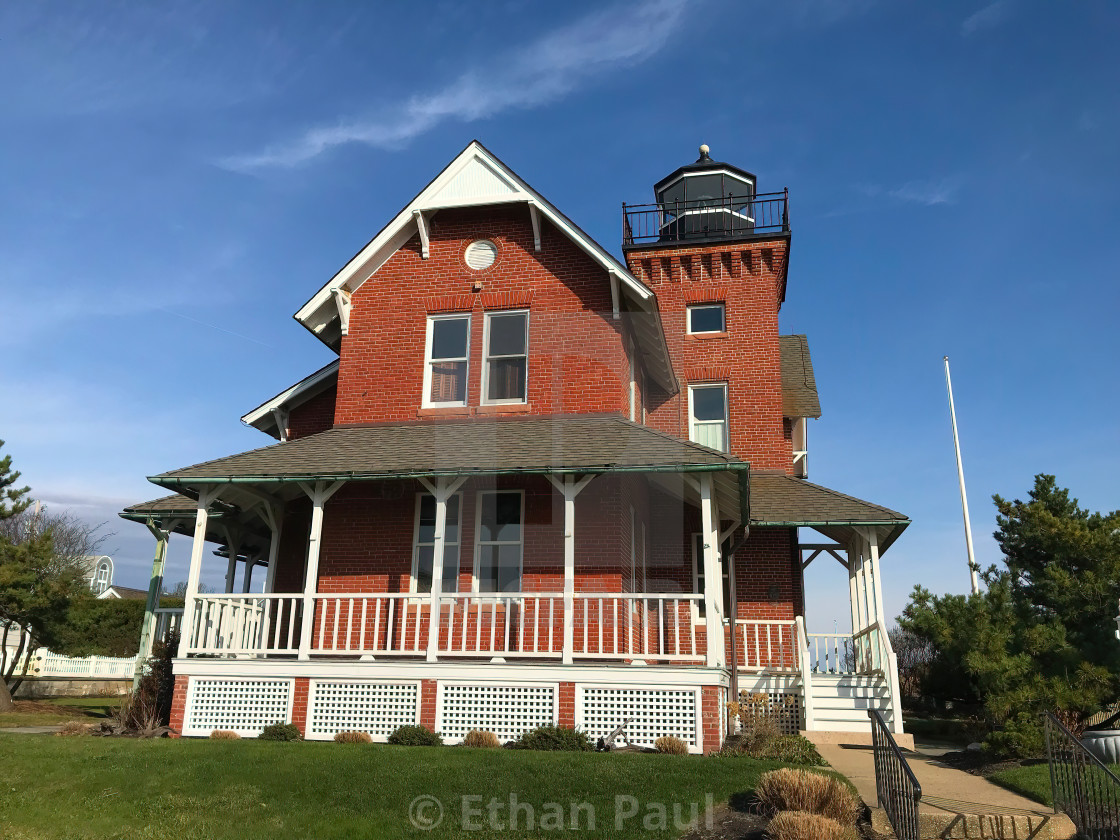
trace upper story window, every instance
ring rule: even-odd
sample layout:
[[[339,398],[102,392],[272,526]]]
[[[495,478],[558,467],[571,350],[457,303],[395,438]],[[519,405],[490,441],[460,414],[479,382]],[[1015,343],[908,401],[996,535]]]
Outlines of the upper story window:
[[[417,501],[416,523],[414,534],[413,568],[412,575],[415,593],[430,593],[432,587],[435,537],[436,505],[435,497],[430,494],[419,494]],[[447,503],[441,592],[457,592],[460,554],[460,523],[461,497],[459,493],[450,497]]]
[[[109,588],[111,580],[111,567],[108,562],[102,561],[96,568],[94,575],[91,580],[91,589],[94,594],[99,595],[103,593]]]
[[[427,323],[426,356],[424,375],[424,406],[461,406],[467,404],[467,388],[470,314],[430,316]]]
[[[523,517],[523,493],[519,491],[486,491],[479,494],[478,509],[478,546],[476,566],[476,577],[479,592],[517,592],[521,590],[522,579]]]
[[[486,313],[484,334],[484,356],[482,378],[482,403],[526,403],[528,371],[528,311],[523,311]]]
[[[728,407],[726,383],[690,386],[688,391],[690,424],[690,441],[721,451],[728,451]]]
[[[725,304],[721,303],[710,303],[708,304],[691,305],[687,307],[687,330],[689,334],[721,333],[726,331]]]

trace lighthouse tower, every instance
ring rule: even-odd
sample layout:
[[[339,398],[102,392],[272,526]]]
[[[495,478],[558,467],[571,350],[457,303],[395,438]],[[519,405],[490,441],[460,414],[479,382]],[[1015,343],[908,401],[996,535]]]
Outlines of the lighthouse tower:
[[[786,293],[790,239],[788,192],[758,193],[756,175],[737,166],[713,160],[707,145],[701,145],[699,159],[672,172],[654,184],[655,203],[623,206],[623,250],[630,270],[655,291],[679,383],[677,394],[659,393],[649,384],[646,421],[656,428],[732,454],[750,462],[753,470],[771,470],[804,475],[804,434],[804,418],[787,417],[783,407],[778,314]]]

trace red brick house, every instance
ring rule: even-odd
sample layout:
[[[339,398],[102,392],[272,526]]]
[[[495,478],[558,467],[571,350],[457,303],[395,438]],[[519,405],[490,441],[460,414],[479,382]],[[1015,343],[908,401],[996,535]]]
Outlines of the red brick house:
[[[129,508],[121,515],[194,538],[178,659],[173,726],[189,737],[229,728],[249,735],[278,720],[294,722],[309,739],[359,729],[381,739],[401,723],[423,723],[454,743],[476,727],[508,739],[540,724],[557,722],[602,736],[624,721],[635,744],[674,734],[698,752],[719,748],[733,683],[782,707],[789,729],[864,730],[873,705],[901,732],[896,670],[884,627],[879,558],[909,523],[903,515],[807,482],[806,423],[820,412],[805,336],[779,336],[778,313],[787,291],[790,239],[787,193],[758,194],[753,174],[702,155],[655,185],[656,204],[623,207],[623,261],[616,259],[479,143],[473,142],[296,313],[295,318],[340,357],[248,413],[242,420],[280,441],[267,447],[156,475],[149,480],[177,495]],[[848,569],[854,634],[808,635],[804,625],[803,569],[818,555],[831,554]],[[197,593],[207,540],[227,559],[226,593]],[[265,566],[263,592],[251,592],[256,565]],[[819,542],[799,543],[799,527],[820,532]]]

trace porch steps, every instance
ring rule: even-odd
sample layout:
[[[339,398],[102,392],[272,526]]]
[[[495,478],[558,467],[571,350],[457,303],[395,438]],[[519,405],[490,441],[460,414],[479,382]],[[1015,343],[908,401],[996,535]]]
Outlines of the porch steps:
[[[883,716],[887,724],[893,728],[893,712],[888,683],[882,676],[872,675],[865,676],[855,675],[813,674],[811,680],[811,694],[813,701],[814,729],[835,732],[870,732],[867,709],[876,708]]]

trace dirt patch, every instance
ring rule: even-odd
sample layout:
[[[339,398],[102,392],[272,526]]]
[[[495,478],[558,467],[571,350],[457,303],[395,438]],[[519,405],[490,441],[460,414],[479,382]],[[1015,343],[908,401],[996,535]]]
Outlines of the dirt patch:
[[[768,819],[748,810],[739,810],[726,804],[715,807],[710,813],[702,826],[684,835],[680,840],[763,840]]]
[[[979,776],[986,776],[1009,769],[1046,763],[1044,759],[996,760],[984,752],[975,750],[964,750],[942,754],[935,760],[955,769]]]
[[[70,707],[44,701],[30,700],[15,700],[12,713],[51,715],[62,717],[82,718],[87,716],[81,707]]]

